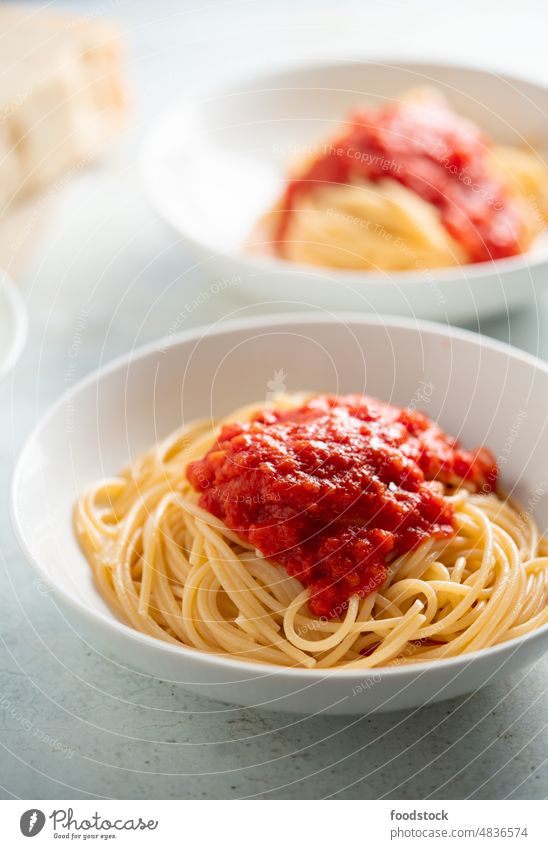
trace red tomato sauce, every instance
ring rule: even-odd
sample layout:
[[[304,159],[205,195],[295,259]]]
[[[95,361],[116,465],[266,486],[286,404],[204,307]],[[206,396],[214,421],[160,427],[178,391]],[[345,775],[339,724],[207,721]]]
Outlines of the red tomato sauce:
[[[490,173],[488,165],[488,143],[476,126],[453,112],[441,102],[418,103],[391,103],[358,112],[349,117],[347,130],[327,146],[325,152],[313,160],[303,174],[288,183],[281,204],[281,211],[275,236],[281,254],[292,213],[298,207],[299,198],[326,184],[347,184],[360,179],[374,182],[389,178],[397,181],[437,208],[443,225],[467,252],[472,263],[518,254],[521,250],[519,242],[522,229],[519,212],[508,196],[505,187]]]
[[[340,397],[323,394],[290,411],[262,411],[251,422],[223,425],[213,448],[204,457],[187,465],[187,479],[200,494],[199,505],[226,523],[228,527],[310,589],[309,608],[314,615],[329,617],[343,614],[351,594],[362,597],[378,588],[386,579],[389,560],[413,549],[428,537],[445,538],[454,534],[453,508],[443,496],[440,483],[453,484],[463,480],[475,488],[490,491],[495,487],[497,471],[492,455],[484,449],[474,452],[464,449],[423,414],[359,395]]]

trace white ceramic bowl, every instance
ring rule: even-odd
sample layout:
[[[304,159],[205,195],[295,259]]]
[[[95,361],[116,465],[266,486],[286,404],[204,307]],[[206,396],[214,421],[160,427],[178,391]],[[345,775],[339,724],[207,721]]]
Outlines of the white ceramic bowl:
[[[339,122],[356,104],[375,102],[419,85],[436,85],[460,113],[473,119],[497,142],[520,145],[543,143],[548,134],[548,88],[472,67],[410,62],[390,64],[385,60],[308,66],[257,77],[218,92],[200,103],[176,105],[159,118],[144,144],[141,156],[141,173],[145,191],[155,210],[184,238],[203,268],[216,277],[241,275],[240,285],[231,290],[255,301],[290,300],[330,309],[381,312],[452,321],[503,312],[535,299],[535,286],[545,278],[548,267],[548,240],[543,236],[526,255],[449,269],[396,272],[366,272],[320,269],[247,253],[242,249],[256,222],[281,194],[288,160],[331,134]]]
[[[18,461],[13,484],[12,509],[14,524],[21,546],[45,584],[52,589],[69,622],[95,648],[125,664],[227,702],[304,713],[319,711],[350,714],[412,707],[466,693],[537,659],[548,644],[548,626],[523,638],[461,658],[414,666],[366,671],[316,671],[283,669],[223,658],[173,646],[142,635],[116,620],[93,586],[90,570],[76,543],[71,526],[71,509],[78,494],[99,477],[115,473],[141,451],[181,424],[181,420],[227,412],[245,402],[265,398],[274,373],[284,373],[287,391],[305,389],[339,392],[363,391],[398,404],[416,403],[469,446],[487,443],[499,458],[505,488],[531,507],[542,527],[548,527],[548,421],[546,417],[548,367],[526,354],[470,333],[407,319],[362,317],[333,318],[316,314],[246,320],[192,331],[126,355],[87,378],[56,403],[31,436]]]
[[[0,378],[7,374],[14,366],[23,348],[27,335],[28,326],[26,309],[23,298],[16,285],[6,273],[0,269]]]

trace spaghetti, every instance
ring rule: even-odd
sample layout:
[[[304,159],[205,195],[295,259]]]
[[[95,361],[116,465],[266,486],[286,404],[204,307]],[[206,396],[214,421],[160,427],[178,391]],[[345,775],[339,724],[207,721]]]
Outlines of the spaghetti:
[[[392,416],[389,426],[399,432],[395,440],[412,459],[410,469],[414,475],[418,463],[433,497],[441,499],[444,518],[451,514],[452,528],[425,534],[400,555],[396,545],[386,557],[380,582],[353,592],[346,584],[338,606],[321,615],[311,611],[312,582],[305,584],[280,563],[266,557],[248,540],[250,528],[238,533],[200,504],[202,496],[195,488],[196,477],[235,425],[253,441],[254,422],[294,421],[293,411],[314,409],[302,396],[287,396],[265,413],[265,405],[255,405],[236,411],[222,423],[202,421],[187,425],[148,451],[118,477],[99,482],[80,498],[75,509],[75,531],[94,573],[98,589],[116,614],[136,630],[170,643],[255,662],[311,668],[364,668],[421,662],[456,656],[521,636],[548,622],[548,542],[528,515],[493,493],[487,454],[466,452],[425,417],[425,431],[412,424],[416,414],[366,399],[366,422]],[[356,396],[351,396],[353,407],[348,399],[331,399],[335,414],[340,407],[356,417]],[[252,513],[259,515],[266,490],[258,487]],[[421,489],[404,476],[400,485],[420,494]],[[252,498],[248,489],[241,498]]]
[[[428,89],[407,93],[401,99],[351,113],[340,132],[294,168],[279,203],[262,218],[252,241],[271,248],[278,256],[299,263],[351,269],[424,269],[497,259],[525,252],[543,229],[548,206],[548,171],[535,151],[491,144],[477,126],[453,112],[438,92]]]

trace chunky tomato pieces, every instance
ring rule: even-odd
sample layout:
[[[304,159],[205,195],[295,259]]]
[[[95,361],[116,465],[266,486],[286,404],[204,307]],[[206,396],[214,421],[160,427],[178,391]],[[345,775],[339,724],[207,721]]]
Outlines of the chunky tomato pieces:
[[[327,184],[348,184],[360,179],[374,182],[389,178],[397,181],[437,208],[444,226],[466,251],[472,263],[520,253],[521,222],[519,212],[502,183],[490,172],[488,144],[478,127],[455,113],[444,102],[432,101],[418,103],[390,103],[357,112],[349,117],[347,130],[327,146],[325,152],[313,160],[303,174],[289,182],[281,205],[282,209],[276,239],[282,252],[292,211],[299,206],[299,198]]]
[[[315,615],[330,617],[343,613],[352,594],[363,596],[377,589],[387,578],[387,561],[417,547],[427,537],[445,538],[454,534],[452,505],[443,497],[441,483],[452,485],[463,480],[475,488],[493,489],[497,472],[493,458],[484,448],[475,453],[464,449],[423,414],[407,409],[400,409],[368,397],[356,395],[341,397],[322,395],[291,411],[264,411],[249,422],[224,425],[214,446],[203,458],[189,464],[186,473],[193,487],[201,493],[199,503],[269,559],[283,565],[289,574],[298,578],[310,591],[309,607]]]

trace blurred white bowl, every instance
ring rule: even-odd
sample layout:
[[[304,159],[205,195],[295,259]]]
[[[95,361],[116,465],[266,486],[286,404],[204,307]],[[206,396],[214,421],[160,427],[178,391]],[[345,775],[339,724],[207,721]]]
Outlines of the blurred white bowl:
[[[7,274],[0,269],[0,378],[7,374],[14,366],[23,348],[27,334],[27,316],[26,309],[22,295],[16,285]]]
[[[427,84],[440,88],[458,112],[476,121],[496,142],[519,145],[542,144],[548,135],[548,88],[472,67],[435,64],[348,61],[280,71],[249,79],[237,87],[225,89],[196,104],[177,104],[157,120],[141,151],[140,168],[145,191],[154,209],[185,239],[204,269],[217,277],[241,275],[240,286],[233,288],[252,301],[290,300],[330,309],[384,312],[453,321],[502,312],[535,299],[535,287],[548,272],[548,238],[540,238],[526,255],[448,269],[395,272],[364,272],[317,268],[246,253],[243,247],[259,217],[278,199],[284,185],[287,163],[297,152],[328,137],[352,107],[396,95],[409,88]]]
[[[548,644],[548,627],[499,646],[458,658],[421,665],[362,671],[285,669],[225,658],[167,644],[141,634],[118,621],[96,591],[89,567],[74,538],[71,517],[75,497],[99,477],[113,474],[185,420],[226,413],[244,403],[266,397],[267,385],[275,372],[284,373],[288,392],[300,389],[340,392],[365,391],[388,401],[406,405],[421,396],[429,414],[470,447],[486,443],[501,460],[503,487],[533,509],[542,529],[548,526],[548,488],[546,477],[548,450],[548,367],[526,354],[468,332],[403,319],[366,317],[326,318],[316,314],[255,319],[192,331],[126,355],[87,378],[56,403],[32,434],[17,463],[12,492],[12,517],[21,546],[47,588],[51,587],[70,624],[96,649],[125,664],[225,702],[305,713],[320,711],[351,714],[407,708],[468,693],[537,659]]]

